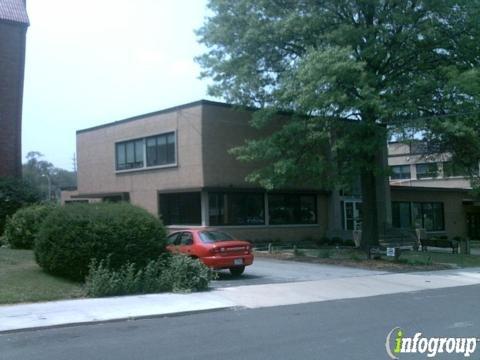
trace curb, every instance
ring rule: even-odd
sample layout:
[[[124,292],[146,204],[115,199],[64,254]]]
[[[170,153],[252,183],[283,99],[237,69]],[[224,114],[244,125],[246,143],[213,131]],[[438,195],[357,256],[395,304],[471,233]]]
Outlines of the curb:
[[[183,311],[164,314],[157,314],[136,316],[119,318],[102,320],[94,320],[90,321],[69,323],[50,325],[32,327],[12,329],[10,330],[0,330],[0,336],[16,333],[52,329],[57,329],[84,326],[91,326],[111,323],[132,321],[149,319],[164,318],[170,318],[191,315],[228,310],[239,310],[245,308],[240,306],[232,306],[230,307],[226,307],[207,309]]]

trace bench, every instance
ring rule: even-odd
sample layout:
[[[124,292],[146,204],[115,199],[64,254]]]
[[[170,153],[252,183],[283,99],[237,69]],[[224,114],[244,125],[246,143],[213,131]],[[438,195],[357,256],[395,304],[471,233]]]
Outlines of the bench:
[[[452,249],[452,253],[454,254],[458,253],[459,241],[455,240],[441,239],[421,239],[420,242],[422,247],[422,251],[428,251],[428,246],[432,247],[445,248],[450,248]]]

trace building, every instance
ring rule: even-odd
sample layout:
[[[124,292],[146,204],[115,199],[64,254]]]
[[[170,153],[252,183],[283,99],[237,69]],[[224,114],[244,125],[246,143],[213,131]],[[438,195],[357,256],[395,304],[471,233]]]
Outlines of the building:
[[[471,193],[471,185],[466,171],[451,161],[451,154],[436,152],[427,148],[424,142],[415,140],[410,142],[393,142],[388,144],[388,161],[391,171],[392,222],[394,227],[403,228],[425,228],[431,236],[446,236],[450,238],[457,236],[468,237],[476,239],[480,238],[480,204]]]
[[[286,189],[269,192],[245,181],[245,177],[254,169],[254,165],[239,162],[227,151],[249,139],[267,135],[273,129],[255,130],[249,124],[251,111],[241,111],[227,104],[202,100],[200,101],[83,130],[77,132],[78,192],[72,199],[96,198],[108,201],[127,200],[161,217],[169,229],[196,226],[223,228],[240,237],[251,239],[303,239],[309,237],[319,238],[326,235],[331,236],[352,237],[352,232],[348,227],[352,220],[349,212],[342,216],[355,202],[352,197],[315,188],[306,188],[300,184],[294,184]],[[279,121],[287,115],[279,115]]]
[[[0,176],[10,176],[17,177],[21,176],[21,129],[24,75],[25,62],[26,32],[29,25],[25,0],[0,0],[0,130]]]
[[[248,124],[252,111],[241,111],[227,104],[204,100],[83,130],[77,130],[78,190],[63,200],[94,199],[106,201],[129,201],[161,217],[170,230],[194,226],[224,228],[240,237],[252,240],[263,239],[296,239],[330,237],[351,238],[354,230],[360,230],[362,221],[362,199],[355,187],[348,193],[317,188],[306,188],[300,184],[293,184],[288,188],[269,192],[243,180],[255,168],[253,164],[240,163],[229,153],[229,149],[242,144],[245,140],[268,135],[273,129],[255,130]],[[413,158],[414,152],[397,144],[390,144],[379,157],[382,166],[392,165],[392,179],[378,178],[377,195],[380,232],[386,237],[390,234],[403,232],[411,234],[415,228],[423,228],[432,236],[465,236],[471,233],[468,217],[477,213],[476,202],[471,199],[466,178],[442,177],[445,187],[430,178],[422,177],[421,157]],[[447,170],[448,157],[436,157],[443,161],[439,168]],[[279,115],[279,122],[289,115]],[[421,179],[412,178],[412,173]],[[407,165],[412,169],[401,168]]]

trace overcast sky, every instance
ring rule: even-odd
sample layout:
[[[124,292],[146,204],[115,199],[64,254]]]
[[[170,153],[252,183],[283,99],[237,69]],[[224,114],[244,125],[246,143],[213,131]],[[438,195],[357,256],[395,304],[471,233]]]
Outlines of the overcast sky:
[[[27,34],[27,46],[23,116],[23,159],[29,151],[39,151],[56,166],[71,170],[73,155],[75,151],[75,131],[81,129],[201,99],[206,97],[206,81],[198,80],[199,68],[192,58],[203,51],[193,31],[202,25],[206,12],[206,0],[28,0],[27,4],[31,25]]]

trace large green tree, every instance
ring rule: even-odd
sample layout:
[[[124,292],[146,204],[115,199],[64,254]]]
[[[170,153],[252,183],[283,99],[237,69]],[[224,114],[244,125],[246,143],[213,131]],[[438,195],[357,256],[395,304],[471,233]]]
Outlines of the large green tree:
[[[387,137],[420,136],[444,151],[451,151],[455,160],[468,167],[480,159],[479,99],[480,89],[479,63],[480,59],[480,0],[209,0],[210,14],[197,34],[207,50],[198,60],[203,69],[202,76],[211,79],[210,94],[236,104],[258,108],[252,126],[266,126],[278,111],[292,111],[292,117],[269,137],[250,141],[234,152],[240,160],[257,161],[263,166],[249,176],[249,180],[258,182],[268,188],[284,186],[293,182],[312,182],[322,186],[342,186],[360,175],[364,206],[363,237],[365,248],[378,242],[379,232],[375,188],[380,175],[388,173],[378,166],[378,159]],[[327,157],[326,146],[333,150]]]

